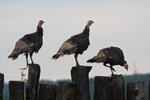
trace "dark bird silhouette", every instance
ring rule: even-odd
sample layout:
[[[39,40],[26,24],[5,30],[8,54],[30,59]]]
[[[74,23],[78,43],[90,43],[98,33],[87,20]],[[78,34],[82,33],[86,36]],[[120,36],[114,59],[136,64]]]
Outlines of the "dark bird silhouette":
[[[86,49],[87,51],[88,46],[90,45],[89,38],[89,34],[90,28],[89,30],[90,26],[94,23],[92,20],[89,20],[82,33],[75,35],[69,38],[69,39],[64,42],[56,54],[52,56],[54,57],[51,58],[56,59],[58,59],[60,56],[74,54],[74,57],[76,62],[76,66],[79,66],[79,63],[77,59],[78,55],[78,54],[82,54]]]
[[[26,56],[27,68],[28,66],[28,55],[30,55],[31,60],[32,64],[34,63],[32,57],[32,56],[34,52],[37,53],[38,53],[38,52],[41,47],[43,43],[43,33],[42,24],[45,22],[41,20],[38,22],[38,23],[36,32],[24,35],[24,36],[17,41],[15,47],[12,52],[8,57],[9,58],[11,58],[13,60],[17,59],[20,54],[24,54]]]
[[[106,48],[100,50],[98,54],[92,58],[86,61],[89,63],[95,63],[93,62],[98,63],[103,63],[103,65],[110,68],[113,75],[113,71],[114,71],[116,70],[112,67],[115,65],[125,66],[124,67],[127,71],[128,69],[128,65],[126,61],[124,60],[124,56],[123,52],[120,48],[116,47],[112,47],[114,46]]]

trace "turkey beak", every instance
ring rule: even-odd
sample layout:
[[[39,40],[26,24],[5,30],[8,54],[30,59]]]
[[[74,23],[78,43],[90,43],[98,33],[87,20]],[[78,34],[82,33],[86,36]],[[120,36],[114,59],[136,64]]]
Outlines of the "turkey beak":
[[[128,64],[126,63],[125,62],[124,66],[127,71],[128,71]]]
[[[95,22],[93,21],[90,23],[93,24]]]
[[[41,21],[40,19],[39,24],[43,25],[41,24],[46,23],[42,20]]]
[[[93,24],[95,22],[91,20],[88,22],[89,26]]]
[[[45,22],[44,21],[40,24],[44,24]]]

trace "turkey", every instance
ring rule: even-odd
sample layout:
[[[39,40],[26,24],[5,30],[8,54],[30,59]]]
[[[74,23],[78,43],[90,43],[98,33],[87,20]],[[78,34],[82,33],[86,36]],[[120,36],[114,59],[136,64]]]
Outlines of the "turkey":
[[[54,54],[52,58],[54,59],[58,59],[60,56],[74,54],[74,57],[76,62],[76,66],[79,66],[79,63],[77,59],[78,55],[78,54],[82,54],[86,49],[87,51],[87,49],[90,44],[89,39],[89,35],[90,27],[94,22],[91,20],[89,20],[84,29],[82,33],[75,35],[71,37],[62,44],[62,45],[55,55]]]
[[[30,55],[31,61],[33,65],[34,63],[32,57],[32,56],[34,52],[37,53],[38,53],[38,52],[41,47],[43,43],[43,33],[42,24],[45,22],[42,20],[41,19],[38,23],[36,32],[24,35],[24,36],[17,41],[15,47],[12,52],[8,57],[9,58],[11,58],[13,60],[17,59],[20,54],[24,54],[26,56],[26,60],[27,66],[27,68],[29,64],[28,63],[28,55]]]
[[[116,47],[112,47],[114,46],[106,48],[100,50],[98,54],[92,58],[86,61],[89,63],[95,63],[93,62],[98,63],[103,63],[103,65],[110,68],[113,75],[113,71],[114,71],[116,70],[112,67],[115,65],[125,66],[124,67],[127,71],[128,69],[128,65],[126,61],[124,60],[124,56],[123,52],[120,48]]]

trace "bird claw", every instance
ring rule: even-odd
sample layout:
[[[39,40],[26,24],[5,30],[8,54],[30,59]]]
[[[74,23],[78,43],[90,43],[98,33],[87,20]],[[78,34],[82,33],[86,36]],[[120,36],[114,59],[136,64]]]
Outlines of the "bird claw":
[[[31,64],[27,64],[27,69],[30,65]]]
[[[27,64],[27,68],[33,64],[31,63],[32,64]]]
[[[111,70],[115,72],[117,71],[111,66],[110,65]]]
[[[80,67],[80,64],[76,64],[77,67]]]

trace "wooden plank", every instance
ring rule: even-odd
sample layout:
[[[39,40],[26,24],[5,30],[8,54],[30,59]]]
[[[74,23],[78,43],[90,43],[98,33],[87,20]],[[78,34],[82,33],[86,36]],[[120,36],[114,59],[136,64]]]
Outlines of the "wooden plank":
[[[57,100],[75,100],[75,94],[74,96],[75,92],[75,85],[73,83],[65,82],[59,82],[58,85]]]
[[[26,99],[29,100],[38,100],[38,87],[40,75],[40,65],[36,64],[31,64],[29,67],[28,78],[27,82],[26,95]]]
[[[75,87],[75,100],[90,100],[89,84],[89,73],[92,67],[90,66],[78,66],[76,67],[72,67],[71,72],[72,81],[75,85],[76,89]]]
[[[4,74],[2,73],[0,73],[0,100],[3,100],[3,93],[4,81]]]
[[[48,84],[40,84],[39,95],[39,100],[56,100],[57,90],[57,86],[56,85]]]
[[[97,77],[95,77],[94,88],[94,100],[125,100],[125,91],[124,84],[124,80],[122,76],[123,75],[113,75],[113,77],[95,76]]]
[[[9,81],[9,100],[24,100],[24,82],[20,81]]]
[[[145,90],[144,83],[142,80],[142,82],[128,83],[127,86],[127,100],[144,100],[145,99],[144,95],[145,97]]]

